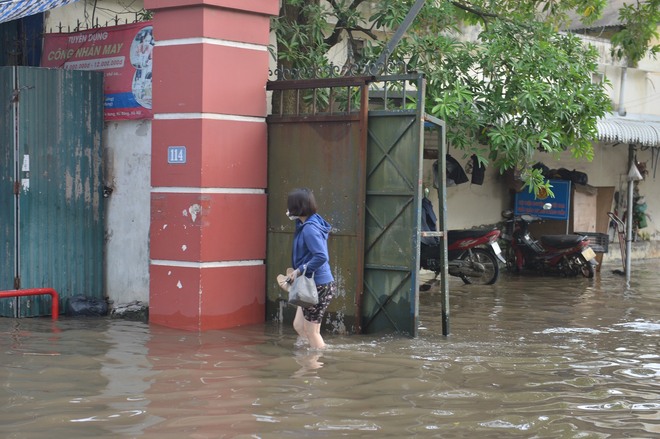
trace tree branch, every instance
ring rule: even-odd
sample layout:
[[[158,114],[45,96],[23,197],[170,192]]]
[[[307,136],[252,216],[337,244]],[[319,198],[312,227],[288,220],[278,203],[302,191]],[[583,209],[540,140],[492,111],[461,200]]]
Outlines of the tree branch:
[[[485,11],[476,7],[473,5],[456,0],[450,0],[449,3],[458,8],[465,11],[473,14],[479,17],[487,28],[488,24],[488,18],[497,19],[510,23],[512,23],[526,28],[529,27],[512,19],[503,15]]]
[[[351,30],[360,30],[364,32],[371,37],[375,39],[374,35],[366,31],[366,29],[350,29],[346,27],[346,20],[343,19],[343,11],[340,6],[337,2],[337,0],[328,0],[333,9],[338,20],[335,26],[331,35],[327,37],[324,41],[327,45],[331,47],[338,43],[341,33],[344,30],[350,31]],[[352,4],[347,9],[354,9],[367,0],[353,0]]]
[[[471,13],[478,16],[485,22],[487,21],[486,18],[501,18],[496,14],[490,13],[477,8],[472,5],[467,4],[460,1],[453,0],[449,2],[456,7],[463,10]]]

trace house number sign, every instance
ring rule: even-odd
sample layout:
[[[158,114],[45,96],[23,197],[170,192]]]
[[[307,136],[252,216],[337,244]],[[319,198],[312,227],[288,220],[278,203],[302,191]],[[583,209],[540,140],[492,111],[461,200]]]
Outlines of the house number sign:
[[[186,146],[168,146],[168,164],[186,164]]]

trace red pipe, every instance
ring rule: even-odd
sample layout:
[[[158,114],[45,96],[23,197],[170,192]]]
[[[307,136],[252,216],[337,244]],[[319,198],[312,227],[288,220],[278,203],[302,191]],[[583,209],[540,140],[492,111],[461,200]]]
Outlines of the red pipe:
[[[50,295],[52,299],[52,303],[51,310],[53,320],[57,320],[59,313],[59,296],[57,292],[52,288],[32,288],[34,289],[11,290],[0,291],[0,299],[5,298],[24,296],[42,295],[46,294]]]

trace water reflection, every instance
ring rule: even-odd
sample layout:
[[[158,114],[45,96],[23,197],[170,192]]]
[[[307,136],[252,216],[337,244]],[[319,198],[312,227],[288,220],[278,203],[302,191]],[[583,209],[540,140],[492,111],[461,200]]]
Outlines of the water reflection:
[[[289,326],[272,323],[230,330],[189,333],[135,322],[99,320],[0,319],[0,411],[1,437],[14,438],[90,437],[105,438],[127,437],[166,438],[279,437],[503,437],[651,437],[660,433],[660,404],[657,385],[660,374],[660,301],[656,286],[660,277],[653,262],[638,267],[629,288],[623,278],[604,271],[593,280],[506,276],[494,286],[467,286],[451,283],[451,336],[441,336],[440,297],[436,290],[422,293],[420,300],[420,336],[414,339],[392,336],[328,336],[329,348],[319,353],[295,346],[297,338]]]
[[[302,351],[294,354],[295,361],[302,367],[292,375],[297,378],[311,376],[318,377],[316,370],[322,368],[323,364],[321,360],[324,353],[306,349]]]

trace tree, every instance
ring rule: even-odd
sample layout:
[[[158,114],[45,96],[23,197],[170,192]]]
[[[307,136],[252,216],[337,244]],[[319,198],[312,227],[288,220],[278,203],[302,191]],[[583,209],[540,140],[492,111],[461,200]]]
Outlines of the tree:
[[[448,122],[448,143],[469,155],[474,153],[483,164],[492,163],[500,172],[516,168],[530,191],[552,190],[540,171],[532,168],[535,153],[540,150],[555,155],[568,150],[576,157],[593,158],[592,140],[596,138],[596,120],[612,107],[603,84],[592,84],[591,74],[596,71],[598,55],[594,49],[585,45],[576,36],[556,31],[572,10],[595,20],[605,4],[605,0],[474,0],[470,1],[428,0],[403,39],[390,56],[390,60],[406,63],[408,70],[423,72],[427,79],[426,111]],[[327,51],[342,41],[347,43],[346,63],[373,62],[384,48],[387,35],[398,28],[415,0],[382,0],[378,2],[359,0],[284,0],[280,16],[274,22],[278,44],[278,62],[289,69],[328,65]],[[462,37],[467,25],[478,30],[476,39],[469,41]],[[368,44],[361,52],[355,42],[366,39]],[[359,9],[367,6],[374,8],[369,16]]]
[[[647,55],[647,53],[654,57],[660,52],[660,45],[656,44],[651,44],[654,39],[656,40],[660,37],[657,30],[660,19],[660,0],[651,0],[640,2],[639,0],[634,4],[624,4],[619,13],[622,29],[613,35],[611,40],[613,45],[612,51],[614,56],[620,59],[625,58],[629,67],[636,67],[639,61]]]

